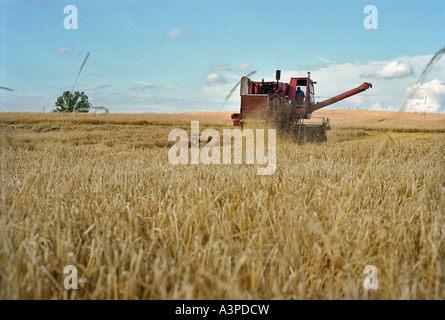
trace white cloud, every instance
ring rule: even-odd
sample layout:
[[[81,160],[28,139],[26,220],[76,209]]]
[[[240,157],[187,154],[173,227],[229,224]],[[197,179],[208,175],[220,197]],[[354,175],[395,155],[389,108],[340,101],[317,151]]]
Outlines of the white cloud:
[[[205,79],[208,83],[222,83],[227,81],[222,77],[216,73],[210,73],[212,74],[208,74]]]
[[[162,87],[162,84],[158,83],[154,84],[150,82],[144,81],[134,80],[131,82],[136,83],[144,86],[141,88],[158,88]],[[135,87],[134,87],[133,89],[139,89]]]
[[[375,104],[371,106],[370,110],[383,110],[382,106],[381,106],[380,102],[376,102]]]
[[[226,71],[231,69],[229,65],[223,64],[215,64],[211,66],[211,69],[217,71]]]
[[[144,85],[151,85],[151,83],[146,81],[141,81],[133,80],[132,82]]]
[[[0,96],[0,112],[37,112],[50,111],[54,109],[54,105],[58,96],[53,96],[41,95],[37,96],[25,95],[20,92],[16,92],[14,95],[8,96]]]
[[[174,29],[168,32],[164,35],[164,38],[168,39],[175,38],[182,36],[191,32],[188,31],[183,29],[177,28]]]
[[[99,73],[90,73],[89,76],[94,77],[106,77],[110,76],[109,74]]]
[[[237,70],[246,71],[253,70],[254,67],[249,63],[245,63],[241,64],[235,68],[233,68],[229,65],[227,64],[219,63],[211,66],[211,70],[220,71],[233,71]]]
[[[325,63],[333,63],[333,61],[320,57],[318,57],[316,58]]]
[[[249,63],[244,63],[237,67],[238,70],[252,70],[253,68],[253,66]]]
[[[61,45],[57,48],[53,50],[61,54],[68,54],[72,52],[72,49],[69,47]]]
[[[432,112],[434,113],[442,111],[442,114],[445,110],[440,108],[445,105],[445,84],[442,80],[434,79],[430,81],[423,84],[422,85],[418,83],[412,86],[406,90],[407,94],[411,94],[412,90],[417,90],[415,96],[408,102],[407,106],[406,111],[421,112]]]
[[[222,102],[224,98],[228,93],[233,86],[230,84],[217,84],[210,86],[206,86],[202,88],[202,91],[206,94],[208,94],[214,97],[218,97]]]
[[[373,74],[372,73],[371,77],[378,78],[388,79],[405,77],[410,75],[413,74],[413,68],[408,64],[404,62],[394,61],[392,61],[387,64],[379,69]]]
[[[372,106],[371,107],[369,110],[380,111],[399,111],[392,105],[383,107],[380,103],[379,101]]]

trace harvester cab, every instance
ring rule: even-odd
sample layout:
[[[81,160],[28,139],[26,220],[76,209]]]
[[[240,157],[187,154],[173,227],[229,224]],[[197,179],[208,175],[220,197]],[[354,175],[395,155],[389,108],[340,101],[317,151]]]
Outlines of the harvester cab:
[[[325,129],[329,120],[322,119],[321,124],[317,125],[305,123],[304,119],[311,119],[312,112],[366,90],[373,86],[366,82],[356,88],[316,104],[315,99],[314,85],[317,83],[310,78],[311,73],[307,72],[307,77],[295,78],[291,78],[289,83],[280,82],[281,74],[281,70],[276,70],[276,81],[253,81],[245,76],[241,78],[240,92],[241,100],[240,113],[236,113],[232,114],[233,125],[238,126],[242,126],[247,122],[273,122],[281,132],[289,133],[295,136],[298,142],[317,141],[326,141]]]
[[[289,83],[289,87],[288,96],[290,101],[295,104],[296,107],[301,108],[306,108],[310,105],[315,103],[314,86],[315,82],[310,78],[310,72],[308,72],[308,77],[304,78],[291,78]],[[298,92],[302,92],[304,95],[299,96]]]

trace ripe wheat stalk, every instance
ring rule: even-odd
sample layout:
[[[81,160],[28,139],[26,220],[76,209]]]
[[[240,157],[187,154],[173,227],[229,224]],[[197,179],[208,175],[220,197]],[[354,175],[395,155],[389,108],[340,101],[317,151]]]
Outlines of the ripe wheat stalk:
[[[441,299],[445,299],[445,186],[444,133],[390,132],[391,140],[383,132],[367,131],[361,135],[350,134],[341,139],[334,139],[342,131],[334,128],[327,143],[298,146],[286,141],[277,141],[277,171],[272,176],[258,176],[253,165],[171,165],[168,161],[168,132],[175,127],[190,128],[185,116],[160,116],[80,115],[76,118],[58,114],[13,114],[1,116],[0,167],[0,299]],[[63,268],[68,265],[77,266],[79,273],[79,290],[65,290]],[[365,290],[363,286],[365,265],[374,265],[378,268],[379,290]],[[203,116],[202,129],[215,126]]]

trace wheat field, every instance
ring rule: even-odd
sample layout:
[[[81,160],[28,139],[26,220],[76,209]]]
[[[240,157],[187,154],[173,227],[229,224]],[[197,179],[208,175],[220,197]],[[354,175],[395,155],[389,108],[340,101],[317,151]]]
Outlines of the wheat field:
[[[230,112],[174,115],[64,114],[13,113],[0,115],[1,140],[0,145],[0,299],[445,299],[445,115],[372,113],[343,110],[325,110],[317,114],[330,117],[332,130],[328,130],[328,143],[298,145],[287,139],[277,140],[277,169],[273,175],[257,176],[256,165],[173,165],[168,162],[168,134],[174,128],[190,129],[190,120],[199,120],[201,128],[230,129]],[[72,265],[78,269],[79,285],[77,290],[64,289],[64,267]],[[378,290],[364,290],[365,268],[369,264],[378,269]]]

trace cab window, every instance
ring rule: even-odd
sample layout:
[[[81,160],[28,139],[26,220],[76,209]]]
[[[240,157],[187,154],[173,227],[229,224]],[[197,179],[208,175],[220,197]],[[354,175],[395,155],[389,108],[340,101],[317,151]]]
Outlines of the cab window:
[[[309,91],[310,101],[311,103],[315,103],[314,88],[312,83],[309,83]]]

